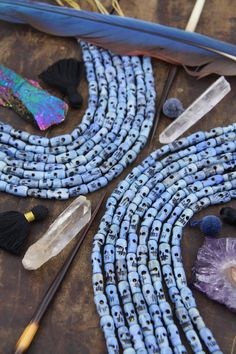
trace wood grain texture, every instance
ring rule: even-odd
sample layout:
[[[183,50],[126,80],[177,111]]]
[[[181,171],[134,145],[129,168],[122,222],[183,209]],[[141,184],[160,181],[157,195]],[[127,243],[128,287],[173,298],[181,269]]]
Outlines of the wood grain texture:
[[[102,354],[106,352],[104,341],[94,303],[91,282],[91,274],[90,255],[93,236],[98,226],[102,210],[81,249],[59,293],[44,319],[41,327],[30,349],[28,354]],[[30,318],[39,301],[73,245],[73,241],[60,255],[35,272],[29,272],[23,269],[20,259],[0,251],[0,353],[5,354],[11,353],[17,339]],[[80,50],[75,40],[52,37],[38,32],[26,26],[19,26],[0,22],[0,62],[15,70],[26,77],[36,80],[38,74],[49,65],[61,58],[70,57],[81,58]],[[147,1],[131,0],[120,0],[121,5],[126,15],[177,27],[184,28],[194,4],[194,0],[151,0]],[[236,9],[231,0],[208,0],[196,31],[235,43],[236,34]],[[200,311],[207,324],[212,330],[224,353],[230,354],[236,330],[235,316],[224,307],[208,299],[198,292],[194,291]],[[33,225],[29,243],[35,242],[47,229],[51,222],[63,211],[70,201],[38,201],[32,198],[21,199],[5,194],[0,194],[0,211],[11,210],[26,210],[40,202],[50,208],[50,218],[41,224]],[[199,130],[207,130],[216,126],[229,124],[235,122],[236,110],[236,78],[229,78],[233,90],[219,105],[188,132],[189,133]],[[186,107],[217,78],[209,77],[198,81],[188,75],[181,69],[171,91],[171,96],[180,98]],[[191,280],[191,268],[198,249],[204,240],[198,231],[186,228],[183,243],[184,261],[189,281]],[[59,126],[51,129],[47,135],[52,136],[70,131],[78,124],[86,108],[87,88],[86,80],[82,81],[81,88],[85,103],[80,111],[70,110],[65,122]],[[0,109],[0,119],[11,123],[16,127],[37,134],[39,132],[7,109]],[[158,139],[154,140],[152,147],[148,144],[133,164],[106,188],[109,195],[117,183],[125,177],[129,171],[153,150],[159,146]],[[155,60],[154,66],[157,89],[159,93],[167,76],[168,65]],[[223,225],[222,236],[235,236],[235,228]],[[171,122],[163,116],[157,130],[157,135]],[[221,207],[217,206],[200,213],[199,218],[208,213],[218,214]],[[100,191],[88,195],[94,208],[101,192]],[[236,208],[236,200],[230,204]]]

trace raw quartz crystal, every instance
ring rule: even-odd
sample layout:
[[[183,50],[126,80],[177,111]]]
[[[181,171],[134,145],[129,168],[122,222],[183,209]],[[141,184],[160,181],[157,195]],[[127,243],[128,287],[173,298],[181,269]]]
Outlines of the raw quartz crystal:
[[[34,270],[40,267],[50,259],[55,256],[59,254],[67,245],[79,232],[89,221],[91,217],[91,203],[84,196],[80,196],[74,200],[58,217],[50,226],[48,230],[37,242],[30,246],[25,255],[22,261],[24,268],[30,270]]]
[[[188,107],[182,114],[161,133],[159,137],[160,143],[165,144],[171,143],[178,138],[188,129],[196,123],[205,115],[211,110],[228,94],[231,89],[230,85],[226,79],[222,75]]]
[[[236,238],[219,238],[221,239],[206,238],[203,246],[199,249],[196,262],[195,262],[193,270],[194,280],[194,286],[199,290],[206,294],[210,298],[223,304],[236,313]]]

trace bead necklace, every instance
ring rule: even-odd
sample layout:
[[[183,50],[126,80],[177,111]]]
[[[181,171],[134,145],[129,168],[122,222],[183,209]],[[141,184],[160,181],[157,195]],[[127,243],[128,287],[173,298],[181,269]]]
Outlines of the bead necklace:
[[[83,56],[86,69],[89,90],[88,107],[79,126],[74,129],[72,133],[49,138],[32,135],[24,131],[16,130],[7,124],[0,122],[0,167],[1,173],[0,190],[22,197],[30,196],[53,199],[65,199],[94,191],[104,186],[122,172],[124,168],[134,160],[147,141],[152,125],[155,112],[155,93],[153,73],[150,58],[146,57],[139,57],[119,56],[81,41]]]
[[[194,353],[203,353],[202,341],[210,353],[222,353],[211,332],[206,326],[199,312],[193,295],[187,284],[180,247],[184,227],[194,214],[210,205],[227,202],[236,197],[236,146],[235,139],[236,123],[227,127],[214,129],[209,132],[198,132],[155,151],[130,173],[115,189],[107,201],[106,210],[94,239],[92,255],[93,283],[95,302],[109,353],[118,353],[120,345],[125,354],[139,353],[188,353],[183,345],[173,317],[173,313],[163,289],[164,283],[170,300],[173,304],[176,317]]]

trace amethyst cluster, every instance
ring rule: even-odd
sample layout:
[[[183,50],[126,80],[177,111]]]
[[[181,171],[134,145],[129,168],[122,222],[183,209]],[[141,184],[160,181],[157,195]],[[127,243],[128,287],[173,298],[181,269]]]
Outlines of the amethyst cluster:
[[[236,313],[236,238],[222,238],[216,239],[210,238],[206,238],[203,246],[199,249],[196,262],[195,262],[193,270],[194,280],[194,286],[199,290],[206,294],[210,298],[223,304]]]

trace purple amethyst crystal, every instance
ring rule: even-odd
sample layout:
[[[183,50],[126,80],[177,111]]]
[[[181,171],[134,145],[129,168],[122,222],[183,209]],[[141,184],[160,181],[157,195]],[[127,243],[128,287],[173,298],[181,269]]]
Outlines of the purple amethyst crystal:
[[[221,239],[206,238],[203,246],[199,249],[196,261],[193,268],[194,286],[199,290],[206,294],[210,298],[223,304],[236,313],[236,238],[219,238]]]

